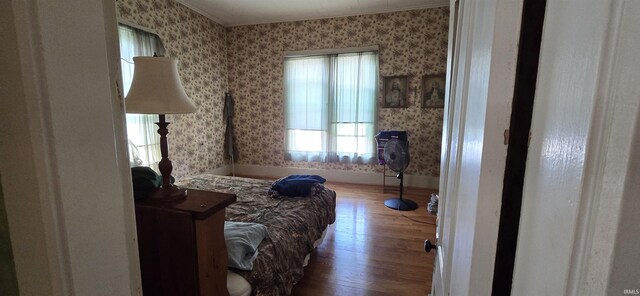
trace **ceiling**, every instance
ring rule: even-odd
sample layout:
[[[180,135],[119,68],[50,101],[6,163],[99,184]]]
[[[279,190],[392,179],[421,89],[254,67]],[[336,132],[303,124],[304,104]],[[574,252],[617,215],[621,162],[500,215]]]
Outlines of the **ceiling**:
[[[445,6],[449,5],[449,0],[176,0],[179,2],[224,26],[232,26],[293,21],[368,14],[429,8],[434,7]]]

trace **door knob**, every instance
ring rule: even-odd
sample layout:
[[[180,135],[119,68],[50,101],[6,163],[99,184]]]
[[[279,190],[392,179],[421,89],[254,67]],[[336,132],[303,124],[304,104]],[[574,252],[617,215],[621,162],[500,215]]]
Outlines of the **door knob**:
[[[430,240],[425,240],[424,243],[424,249],[428,254],[432,249],[437,251],[437,245],[435,243],[431,243]]]

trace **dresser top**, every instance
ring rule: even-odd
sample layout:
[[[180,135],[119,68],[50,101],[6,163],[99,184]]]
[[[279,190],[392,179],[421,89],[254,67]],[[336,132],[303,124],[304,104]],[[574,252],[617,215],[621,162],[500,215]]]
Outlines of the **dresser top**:
[[[224,208],[236,201],[236,194],[207,191],[191,189],[187,189],[187,197],[184,199],[179,201],[168,203],[164,203],[150,202],[143,200],[136,202],[136,206],[143,207],[164,208],[181,211],[190,212],[197,219],[204,219]]]

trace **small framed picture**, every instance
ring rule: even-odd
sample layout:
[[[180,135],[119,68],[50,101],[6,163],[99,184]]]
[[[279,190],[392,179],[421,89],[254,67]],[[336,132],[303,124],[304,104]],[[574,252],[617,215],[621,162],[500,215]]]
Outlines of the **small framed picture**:
[[[407,76],[390,76],[383,78],[383,108],[407,108]]]
[[[422,79],[422,108],[444,108],[445,92],[445,74],[440,74],[438,75],[424,75]]]

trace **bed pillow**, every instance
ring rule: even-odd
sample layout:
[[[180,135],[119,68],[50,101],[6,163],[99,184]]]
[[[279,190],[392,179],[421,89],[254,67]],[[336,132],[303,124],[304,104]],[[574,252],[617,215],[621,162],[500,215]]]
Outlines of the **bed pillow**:
[[[258,247],[263,239],[267,236],[268,232],[266,226],[256,223],[250,223],[225,221],[224,232],[225,239],[228,255],[228,266],[234,268],[241,270],[252,271],[254,262],[258,255]]]

